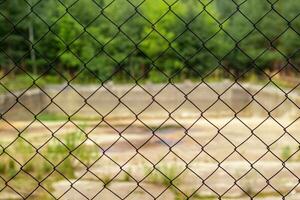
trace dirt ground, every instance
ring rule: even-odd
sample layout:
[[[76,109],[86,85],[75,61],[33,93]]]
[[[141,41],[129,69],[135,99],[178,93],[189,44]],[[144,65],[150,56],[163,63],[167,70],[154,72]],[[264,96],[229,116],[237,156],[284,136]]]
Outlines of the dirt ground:
[[[58,138],[65,134],[77,131],[82,127],[87,134],[88,139],[83,145],[99,146],[99,156],[88,168],[82,164],[76,168],[75,175],[72,180],[63,180],[52,183],[54,197],[62,199],[158,199],[243,199],[250,199],[249,195],[256,199],[282,199],[282,195],[289,199],[300,199],[299,179],[300,175],[300,164],[299,143],[297,139],[300,135],[300,121],[293,122],[288,118],[281,118],[279,123],[289,125],[283,128],[272,119],[258,118],[252,118],[232,119],[228,118],[208,119],[200,118],[199,120],[191,119],[182,119],[179,126],[175,120],[168,120],[160,128],[161,120],[157,119],[151,119],[141,122],[136,121],[132,123],[131,119],[110,121],[106,123],[90,122],[47,122],[43,125],[37,122],[31,124],[30,128],[21,133],[23,137],[37,148],[41,147],[46,141],[54,135]],[[1,131],[3,135],[0,142],[3,147],[9,144],[18,136],[18,131],[2,124]],[[2,192],[0,199],[15,199],[12,194]],[[25,122],[20,122],[13,124],[20,130],[27,126]]]

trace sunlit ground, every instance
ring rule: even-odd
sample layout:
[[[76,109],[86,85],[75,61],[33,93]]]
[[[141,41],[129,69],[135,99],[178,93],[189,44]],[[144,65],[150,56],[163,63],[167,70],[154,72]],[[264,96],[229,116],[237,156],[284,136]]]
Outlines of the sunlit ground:
[[[298,138],[300,134],[299,122],[295,117],[299,111],[285,107],[275,113],[273,118],[253,107],[261,115],[252,115],[253,111],[249,110],[241,116],[229,115],[217,109],[212,110],[209,114],[198,115],[178,110],[177,114],[145,116],[109,117],[75,117],[70,121],[64,117],[57,114],[41,114],[36,121],[26,121],[2,120],[0,126],[1,133],[0,180],[0,199],[126,199],[219,199],[250,199],[249,195],[258,199],[282,199],[282,194],[289,199],[299,199],[298,177],[300,170],[300,159]],[[194,100],[199,106],[209,103]]]

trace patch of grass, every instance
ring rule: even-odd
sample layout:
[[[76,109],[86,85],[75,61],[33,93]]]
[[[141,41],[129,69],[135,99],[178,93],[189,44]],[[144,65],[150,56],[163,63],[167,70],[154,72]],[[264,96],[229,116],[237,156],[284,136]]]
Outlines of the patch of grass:
[[[66,178],[70,180],[70,179],[74,179],[75,177],[75,170],[76,170],[75,168],[73,159],[70,157],[69,157],[63,161],[57,168],[57,172],[58,171],[66,177]]]
[[[174,188],[173,190],[174,195],[175,193],[175,200],[184,200],[188,198],[181,193],[177,191],[176,192]]]
[[[23,169],[25,171],[29,173],[31,173],[35,171],[35,167],[33,163],[32,162],[28,162],[30,163],[27,163]]]
[[[53,143],[48,145],[45,156],[49,161],[55,165],[58,165],[57,170],[69,179],[75,178],[75,172],[78,167],[83,165],[83,163],[86,167],[90,167],[97,159],[100,155],[99,148],[95,145],[89,145],[85,144],[87,137],[83,132],[77,131],[79,132],[75,132],[69,133],[61,139],[60,138],[61,142],[57,141]],[[45,166],[45,170],[49,171],[53,168],[50,166]]]
[[[264,85],[268,83],[273,86],[273,87],[277,87],[274,85],[276,84],[278,88],[279,87],[283,89],[287,89],[290,88],[295,87],[295,83],[292,82],[294,81],[290,81],[286,79],[276,76],[272,78],[272,82],[270,83],[269,83],[269,79],[264,76],[260,76],[255,73],[248,73],[247,76],[242,81],[246,83],[249,83],[257,85],[258,84],[260,85]]]
[[[0,165],[0,175],[4,178],[9,179],[14,176],[17,172],[17,165],[14,160],[5,154],[2,154],[0,158],[1,158]]]
[[[68,120],[68,116],[60,115],[52,113],[42,113],[38,115],[37,118],[38,120],[43,121],[64,121]]]
[[[5,89],[5,88],[1,86],[0,89],[0,93],[8,93],[7,88],[8,90],[12,91],[23,90],[28,88],[32,86],[33,81],[29,76],[25,75],[19,75],[17,76],[6,76],[3,80],[2,78],[1,82],[7,89]]]
[[[70,151],[73,151],[80,146],[82,142],[86,140],[86,135],[84,133],[77,131],[79,132],[75,132],[67,134],[65,138],[64,137],[64,142],[63,142],[67,147]]]
[[[165,125],[160,127],[156,126],[149,126],[152,130],[161,131],[171,129],[179,128],[181,126],[175,125]]]
[[[77,149],[78,149],[81,144],[86,138],[85,134],[80,132],[71,132],[73,133],[69,133],[64,137],[59,140],[61,141],[56,140],[53,142],[47,145],[46,157],[53,163],[61,162],[63,160],[67,157]],[[85,150],[85,146],[82,146],[82,151]]]
[[[181,180],[180,181],[180,177],[176,177],[178,176],[180,172],[178,167],[176,164],[170,165],[165,164],[165,165],[160,166],[157,170],[152,171],[152,168],[148,166],[145,165],[144,168],[144,172],[145,176],[149,176],[148,177],[149,182],[163,185],[168,187],[168,186],[176,184],[180,184]]]
[[[25,141],[21,139],[16,140],[9,152],[14,155],[15,159],[19,161],[24,166],[22,170],[30,174],[38,180],[41,181],[50,174],[53,174],[47,178],[47,187],[51,192],[51,184],[57,181],[64,179],[63,176],[69,179],[76,178],[75,173],[81,163],[79,163],[77,159],[81,160],[87,166],[97,159],[100,153],[99,149],[95,146],[86,145],[84,142],[86,139],[86,134],[79,132],[74,132],[68,134],[61,138],[60,137],[61,142],[57,141],[50,141],[45,147],[44,151],[39,151],[43,156],[35,155],[35,148]],[[25,177],[28,179],[28,176],[20,176],[14,177],[22,167],[2,151],[0,157],[0,174],[4,179],[8,180],[14,176],[13,180],[9,181],[24,191],[24,194],[32,192],[27,187],[23,187],[21,183],[26,182]],[[111,179],[108,175],[103,178],[105,184],[110,184]],[[43,199],[42,196],[46,194],[42,194],[34,198],[38,199]],[[56,173],[50,173],[54,170],[55,166]],[[47,158],[47,160],[43,158],[43,157]],[[71,153],[75,156],[70,155]]]
[[[51,164],[47,162],[43,162],[42,167],[42,173],[48,173],[52,171],[53,169]]]
[[[145,164],[143,167],[144,171],[144,175],[147,176],[148,181],[151,183],[155,183],[160,184],[161,180],[160,182],[159,172],[155,170],[153,170],[153,168]]]
[[[4,86],[11,91],[22,91],[29,88],[33,88],[37,86],[33,84],[33,79],[37,79],[37,76],[33,75],[31,75],[32,79],[31,77],[25,74],[21,74],[15,75],[10,74],[0,81]],[[39,87],[43,87],[50,84],[57,84],[62,83],[62,79],[57,78],[60,76],[53,76],[47,75],[49,76],[43,76],[43,78],[37,80],[36,82],[36,83]],[[0,89],[0,94],[2,93],[6,93],[8,92],[5,88],[1,86]]]
[[[178,166],[174,164],[175,165],[163,165],[160,169],[160,170],[164,175],[164,177],[162,183],[167,186],[171,184],[172,181],[172,185],[173,184],[179,184],[180,180],[179,178],[176,178],[180,172],[179,171]],[[175,180],[175,183],[174,182]]]
[[[61,161],[69,155],[69,151],[68,150],[64,145],[57,141],[55,141],[52,143],[47,145],[46,152],[45,151],[44,155],[49,161],[55,165],[59,164]]]
[[[287,161],[291,156],[292,155],[292,151],[290,146],[287,146],[283,147],[281,154],[281,158],[283,161]]]
[[[91,167],[91,166],[97,159],[100,155],[99,148],[97,146],[93,145],[90,146],[82,145],[72,153],[80,160],[80,161],[86,165],[86,166]]]
[[[101,178],[102,183],[103,181],[104,186],[108,186],[112,181],[112,177],[108,174],[103,175]]]
[[[69,120],[68,118],[70,118],[66,115],[54,113],[50,113],[44,112],[46,113],[39,113],[41,114],[37,115],[37,119],[41,121],[67,121]],[[99,116],[92,116],[88,117],[82,116],[72,116],[70,119],[70,120],[75,121],[77,120],[80,121],[92,121],[99,120]]]
[[[0,162],[0,173],[1,175],[5,174],[7,170],[7,166],[6,163],[2,162]]]
[[[256,183],[257,185],[257,179],[256,175],[253,175],[253,176],[244,180],[243,188],[245,192],[244,191],[244,195],[248,195],[252,196],[256,195],[255,188]]]
[[[8,163],[8,173],[7,173],[9,177],[10,178],[16,175],[18,171],[17,168],[15,161],[14,161],[10,159]]]
[[[124,172],[123,180],[124,182],[128,182],[132,181],[132,177],[130,176],[131,172],[130,168],[129,170],[126,171],[128,172]]]
[[[283,78],[277,78],[276,76],[272,78],[272,82],[278,86],[284,89],[292,88],[296,86],[295,85],[298,83],[295,83],[296,81],[287,80]],[[293,80],[297,80],[296,78]]]

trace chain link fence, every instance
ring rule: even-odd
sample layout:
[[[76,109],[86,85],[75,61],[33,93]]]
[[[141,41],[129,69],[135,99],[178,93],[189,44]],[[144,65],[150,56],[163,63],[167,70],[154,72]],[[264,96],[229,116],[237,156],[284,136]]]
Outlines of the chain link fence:
[[[0,5],[0,134],[0,199],[193,199],[299,199],[300,156],[299,151],[299,104],[299,61],[300,2],[290,0],[156,0],[1,0]]]

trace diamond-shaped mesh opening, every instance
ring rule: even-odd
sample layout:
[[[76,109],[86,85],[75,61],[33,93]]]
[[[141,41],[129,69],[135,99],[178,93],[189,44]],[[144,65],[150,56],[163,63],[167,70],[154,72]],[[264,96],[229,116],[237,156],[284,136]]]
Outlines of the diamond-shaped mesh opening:
[[[50,1],[30,0],[0,0],[0,199],[171,199],[262,199],[299,199],[300,155],[299,123],[300,93],[299,67],[300,5],[298,1],[288,0],[159,0],[155,1],[135,0],[54,0]]]

